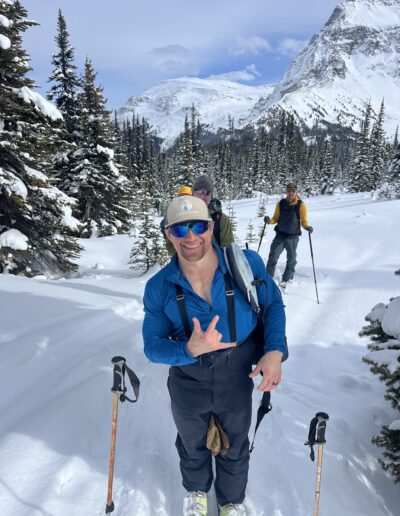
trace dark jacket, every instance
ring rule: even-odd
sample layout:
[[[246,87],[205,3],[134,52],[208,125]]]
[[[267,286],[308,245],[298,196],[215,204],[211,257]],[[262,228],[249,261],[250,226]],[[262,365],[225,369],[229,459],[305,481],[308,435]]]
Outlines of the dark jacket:
[[[301,225],[304,229],[309,226],[307,219],[307,208],[305,203],[296,195],[295,200],[291,203],[288,202],[286,198],[282,199],[276,206],[274,214],[269,223],[272,224],[277,224],[275,231],[279,234],[289,237],[294,238],[301,235]]]

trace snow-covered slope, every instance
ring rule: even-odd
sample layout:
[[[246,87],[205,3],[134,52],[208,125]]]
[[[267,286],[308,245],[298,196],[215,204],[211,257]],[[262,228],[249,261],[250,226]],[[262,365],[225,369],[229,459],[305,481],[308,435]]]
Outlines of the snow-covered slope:
[[[239,84],[232,81],[204,79],[186,77],[172,80],[167,80],[147,90],[140,96],[130,98],[125,105],[117,112],[120,120],[126,119],[131,120],[133,112],[147,119],[157,135],[165,140],[165,145],[170,146],[182,130],[186,113],[191,117],[191,109],[193,105],[202,122],[210,131],[215,132],[220,128],[228,128],[229,117],[234,117],[236,125],[242,125],[245,118],[254,104],[262,96],[268,96],[272,91],[274,87],[270,85],[265,85],[256,87]]]
[[[168,367],[149,363],[144,355],[141,328],[143,317],[142,296],[145,282],[154,271],[142,278],[126,268],[133,239],[125,235],[82,241],[86,248],[80,262],[80,276],[71,279],[51,280],[0,275],[0,505],[3,516],[99,516],[105,512],[112,405],[112,355],[124,355],[141,380],[141,393],[137,405],[123,404],[119,408],[114,486],[115,516],[180,516],[184,492],[174,443],[176,434],[171,414],[167,386]],[[295,280],[285,296],[290,357],[284,366],[282,383],[272,396],[273,409],[260,427],[251,459],[246,503],[249,516],[307,516],[312,514],[316,468],[305,445],[310,420],[318,410],[330,414],[326,435],[320,501],[320,516],[398,516],[400,504],[400,491],[376,461],[383,451],[372,444],[370,438],[399,416],[384,398],[385,388],[362,361],[368,340],[357,335],[372,307],[399,294],[400,278],[392,274],[399,266],[400,244],[396,236],[400,210],[400,201],[373,201],[367,193],[308,198],[309,218],[314,227],[313,244],[320,301],[317,305],[307,234],[300,239]],[[250,217],[257,224],[257,199],[234,201],[240,238],[244,238]],[[267,229],[260,253],[265,259],[275,231]],[[261,396],[254,392],[254,417]],[[277,199],[269,199],[268,214],[272,212]],[[282,256],[277,269],[281,273],[285,264]],[[217,516],[211,505],[210,516]]]
[[[227,127],[229,115],[234,117],[236,128],[247,124],[266,123],[279,107],[291,112],[311,127],[317,120],[357,128],[367,101],[371,101],[373,109],[378,112],[383,97],[385,101],[385,127],[389,135],[393,135],[400,120],[400,0],[343,0],[336,8],[328,21],[318,34],[313,36],[305,48],[294,60],[289,70],[278,85],[246,86],[231,82],[191,78],[185,78],[166,81],[147,90],[140,96],[131,98],[119,112],[120,118],[130,116],[133,110],[147,119],[157,135],[164,139],[167,146],[176,138],[182,129],[185,114],[194,105],[201,120],[212,131]]]
[[[267,111],[273,106],[277,105],[296,114],[310,126],[318,119],[353,127],[357,124],[368,99],[377,112],[384,97],[386,114],[385,127],[392,135],[400,121],[400,0],[344,0],[334,11],[329,20],[319,33],[313,36],[309,43],[295,59],[286,75],[267,100],[258,104],[248,118],[253,122],[259,111],[263,109]]]

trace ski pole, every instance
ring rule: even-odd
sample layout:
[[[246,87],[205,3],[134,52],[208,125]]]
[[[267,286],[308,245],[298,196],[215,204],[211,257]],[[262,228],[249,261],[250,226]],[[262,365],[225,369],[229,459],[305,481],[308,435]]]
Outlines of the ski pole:
[[[139,390],[140,382],[135,374],[126,364],[126,359],[121,356],[116,356],[111,359],[114,366],[113,371],[113,385],[111,390],[114,394],[113,399],[112,426],[109,465],[107,499],[105,513],[108,514],[114,511],[114,505],[112,497],[114,470],[116,442],[117,427],[118,405],[119,400],[123,402],[127,400],[133,403],[137,401],[139,394]],[[125,395],[127,390],[125,386],[125,371],[127,371],[136,399],[132,400]]]
[[[262,241],[266,227],[268,218],[265,215],[264,220],[264,224],[261,235],[257,251],[257,253],[259,252]]]
[[[320,493],[320,489],[322,469],[323,445],[326,443],[325,436],[326,425],[329,418],[328,414],[319,411],[311,421],[310,425],[308,441],[304,444],[311,447],[310,456],[311,460],[314,461],[315,457],[313,446],[318,443],[318,451],[317,468],[316,481],[314,505],[314,511],[313,516],[318,516]]]
[[[312,245],[311,234],[312,233],[308,232],[309,238],[310,247],[312,262],[314,278],[315,288],[316,292],[317,302],[319,305],[319,300],[318,293],[316,277],[314,262],[313,250]]]

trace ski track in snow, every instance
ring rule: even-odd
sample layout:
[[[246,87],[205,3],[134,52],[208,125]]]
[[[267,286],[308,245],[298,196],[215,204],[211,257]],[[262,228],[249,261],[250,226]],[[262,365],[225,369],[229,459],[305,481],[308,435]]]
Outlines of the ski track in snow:
[[[149,275],[140,276],[125,267],[132,241],[126,235],[86,241],[78,277],[61,281],[0,275],[0,376],[2,384],[0,435],[0,506],[5,516],[96,516],[105,513],[112,403],[112,370],[110,359],[115,355],[123,355],[141,379],[141,392],[138,404],[120,403],[114,485],[115,516],[179,516],[184,492],[181,484],[173,424],[166,385],[168,367],[150,364],[142,352],[142,294]],[[310,420],[317,411],[327,411],[329,416],[322,474],[320,516],[396,516],[400,502],[399,490],[378,465],[380,450],[371,444],[371,438],[395,417],[384,397],[384,387],[361,360],[368,341],[358,337],[366,315],[377,302],[386,303],[399,293],[400,281],[393,273],[399,266],[398,222],[400,214],[400,201],[373,201],[367,193],[307,199],[309,221],[315,228],[312,238],[320,303],[317,304],[307,233],[299,242],[297,273],[284,296],[290,357],[284,366],[283,383],[272,395],[273,409],[260,427],[251,461],[246,503],[250,516],[304,516],[312,514],[316,468],[305,445]],[[251,217],[256,226],[263,223],[257,216],[258,199],[233,202],[242,241]],[[268,225],[260,252],[265,261],[275,231]],[[210,516],[216,515],[214,494],[209,494]],[[277,199],[270,198],[266,211],[271,216]],[[261,396],[254,392],[254,417]],[[282,274],[285,260],[283,254],[276,270]]]

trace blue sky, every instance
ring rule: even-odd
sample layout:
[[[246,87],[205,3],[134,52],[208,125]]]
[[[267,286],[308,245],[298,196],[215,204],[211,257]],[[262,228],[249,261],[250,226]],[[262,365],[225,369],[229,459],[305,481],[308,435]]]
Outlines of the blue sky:
[[[86,56],[91,58],[111,108],[121,107],[130,96],[140,94],[147,88],[165,79],[180,77],[186,75],[200,77],[219,76],[251,85],[276,82],[280,80],[295,55],[312,35],[320,30],[340,0],[116,0],[112,2],[104,0],[20,0],[27,9],[30,17],[42,25],[28,30],[24,38],[25,49],[31,54],[32,75],[40,87],[39,91],[43,94],[48,90],[47,78],[51,70],[51,54],[56,51],[55,37],[58,8],[61,9],[66,19],[71,43],[76,51],[76,65],[81,69]]]

